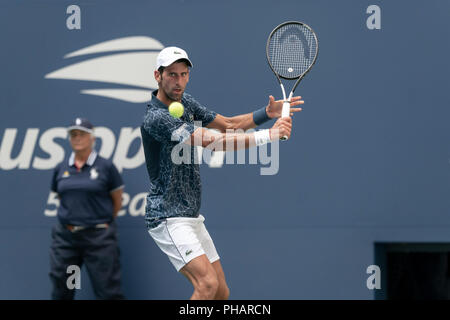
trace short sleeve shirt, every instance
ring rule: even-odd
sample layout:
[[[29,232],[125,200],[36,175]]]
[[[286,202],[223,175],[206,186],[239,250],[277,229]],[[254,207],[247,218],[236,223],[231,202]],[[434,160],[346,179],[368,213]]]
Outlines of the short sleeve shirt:
[[[62,224],[67,224],[79,226],[92,226],[103,223],[110,223],[113,219],[113,205],[111,196],[111,192],[124,187],[122,178],[117,169],[111,161],[99,156],[93,150],[83,168],[76,168],[74,160],[73,152],[69,159],[59,164],[54,170],[51,185],[51,190],[57,193],[60,199],[60,204],[57,211],[57,217]]]
[[[184,114],[179,118],[174,117],[168,112],[168,107],[156,97],[157,91],[153,91],[152,99],[148,105],[141,128],[142,139],[148,172],[150,180],[150,190],[147,197],[146,214],[145,218],[148,228],[154,228],[163,220],[170,217],[198,217],[201,201],[201,182],[199,168],[199,164],[194,161],[196,157],[196,147],[185,145],[180,149],[180,144],[184,143],[199,125],[205,127],[215,119],[216,113],[207,109],[194,99],[191,95],[184,93],[181,102],[184,107]],[[183,156],[184,161],[173,161],[173,157]]]

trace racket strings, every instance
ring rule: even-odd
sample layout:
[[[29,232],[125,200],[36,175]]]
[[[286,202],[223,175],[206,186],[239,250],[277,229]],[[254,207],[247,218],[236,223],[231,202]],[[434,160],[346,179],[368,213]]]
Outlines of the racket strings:
[[[269,41],[268,52],[268,57],[273,69],[282,77],[287,78],[297,78],[307,71],[313,63],[317,52],[317,41],[312,31],[308,28],[299,24],[287,24],[276,30]]]

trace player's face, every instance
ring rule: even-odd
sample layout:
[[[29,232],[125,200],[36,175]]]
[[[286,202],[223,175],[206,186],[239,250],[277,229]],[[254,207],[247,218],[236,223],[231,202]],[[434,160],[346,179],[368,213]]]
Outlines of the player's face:
[[[93,140],[93,138],[90,133],[80,130],[74,129],[69,132],[69,134],[71,146],[74,152],[80,151],[84,151],[89,149],[92,148]]]
[[[173,101],[181,101],[182,96],[187,84],[189,80],[189,68],[185,62],[176,62],[165,68],[162,74],[158,74],[157,79],[159,86],[159,90],[162,90],[169,99]]]

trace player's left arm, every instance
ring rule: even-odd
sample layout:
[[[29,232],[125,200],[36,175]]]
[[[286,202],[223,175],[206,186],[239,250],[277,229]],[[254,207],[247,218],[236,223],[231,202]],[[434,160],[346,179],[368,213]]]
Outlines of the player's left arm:
[[[212,129],[216,129],[223,133],[230,129],[241,129],[245,130],[249,129],[254,128],[258,125],[254,120],[254,113],[250,113],[229,117],[218,114],[211,123],[210,123],[205,127]],[[281,117],[282,108],[283,104],[283,100],[275,100],[273,96],[269,96],[269,102],[265,109],[266,114],[268,118],[277,118]],[[295,112],[299,112],[303,109],[295,107],[304,103],[301,96],[296,96],[291,98],[291,107],[290,111],[292,116]]]

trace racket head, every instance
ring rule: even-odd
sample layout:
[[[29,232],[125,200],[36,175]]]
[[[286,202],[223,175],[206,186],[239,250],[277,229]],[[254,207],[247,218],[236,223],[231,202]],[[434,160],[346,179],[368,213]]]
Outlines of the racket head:
[[[266,50],[267,60],[271,69],[276,75],[279,81],[281,78],[289,80],[300,79],[309,71],[316,61],[318,53],[318,40],[316,35],[312,28],[302,22],[294,21],[288,21],[277,26],[270,34],[267,41]]]

